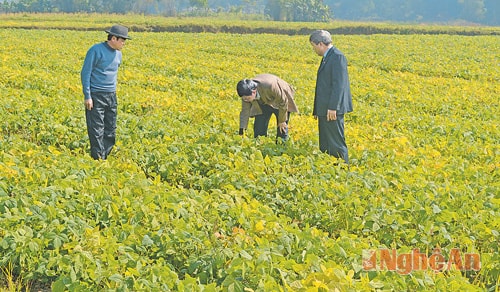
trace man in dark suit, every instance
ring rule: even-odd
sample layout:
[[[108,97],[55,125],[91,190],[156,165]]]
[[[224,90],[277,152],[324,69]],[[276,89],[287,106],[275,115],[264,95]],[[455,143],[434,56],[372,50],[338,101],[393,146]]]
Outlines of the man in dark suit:
[[[344,113],[352,112],[353,108],[347,66],[347,60],[342,52],[332,45],[332,41],[330,33],[324,30],[317,30],[311,34],[309,40],[315,52],[323,58],[318,70],[316,84],[313,114],[318,120],[319,138],[320,150],[329,154],[335,157],[343,159],[348,164],[348,149],[345,141],[344,128]]]
[[[240,80],[237,85],[237,92],[242,100],[242,108],[240,114],[240,127],[239,134],[242,135],[247,126],[250,117],[255,117],[254,126],[254,137],[263,136],[267,136],[268,127],[270,119],[273,114],[276,116],[277,124],[277,136],[285,142],[288,138],[288,122],[291,112],[299,112],[293,98],[294,94],[294,90],[291,85],[273,74],[259,74],[253,78]]]

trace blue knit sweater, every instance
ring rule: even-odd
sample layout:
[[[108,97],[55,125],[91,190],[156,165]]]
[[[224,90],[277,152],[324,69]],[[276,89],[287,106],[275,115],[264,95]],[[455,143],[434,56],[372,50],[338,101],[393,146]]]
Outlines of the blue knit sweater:
[[[117,72],[122,60],[122,55],[121,51],[111,48],[105,41],[94,45],[89,49],[86,55],[81,72],[81,79],[84,96],[86,100],[91,98],[91,92],[115,92],[117,83]]]

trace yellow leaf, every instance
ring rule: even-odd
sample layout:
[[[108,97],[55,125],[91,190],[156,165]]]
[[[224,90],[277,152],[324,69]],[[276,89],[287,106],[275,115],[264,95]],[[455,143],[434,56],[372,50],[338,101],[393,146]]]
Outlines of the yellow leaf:
[[[255,225],[255,230],[256,232],[260,232],[264,230],[265,228],[265,221],[263,220],[259,220]]]

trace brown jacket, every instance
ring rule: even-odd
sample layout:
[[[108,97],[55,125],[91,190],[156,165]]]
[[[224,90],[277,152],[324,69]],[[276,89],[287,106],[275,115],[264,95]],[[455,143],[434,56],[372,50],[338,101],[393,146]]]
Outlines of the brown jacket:
[[[257,91],[260,98],[259,100],[255,100],[251,103],[242,101],[242,108],[240,114],[240,128],[246,129],[248,124],[249,118],[262,114],[262,112],[259,103],[270,105],[270,106],[279,110],[278,119],[278,124],[287,121],[287,112],[299,112],[293,98],[295,92],[291,85],[273,74],[259,74],[252,79],[258,82]]]

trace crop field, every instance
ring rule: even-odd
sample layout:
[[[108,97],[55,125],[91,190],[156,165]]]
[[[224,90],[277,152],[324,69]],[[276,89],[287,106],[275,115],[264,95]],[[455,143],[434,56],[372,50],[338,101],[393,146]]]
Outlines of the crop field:
[[[117,145],[107,161],[95,161],[90,158],[79,72],[88,47],[107,38],[104,31],[8,28],[6,21],[0,30],[0,251],[0,287],[12,290],[39,286],[58,291],[500,291],[500,106],[500,37],[495,35],[333,35],[333,43],[347,56],[355,111],[346,116],[346,135],[351,164],[349,168],[319,151],[317,127],[312,111],[316,74],[321,58],[314,53],[305,35],[198,33],[132,31],[123,51],[123,62],[119,72]],[[240,101],[236,93],[237,81],[262,73],[273,73],[294,85],[300,114],[292,114],[290,121],[291,140],[284,144],[275,144],[275,127],[269,127],[269,137],[253,138],[251,119],[247,136],[238,136]]]

